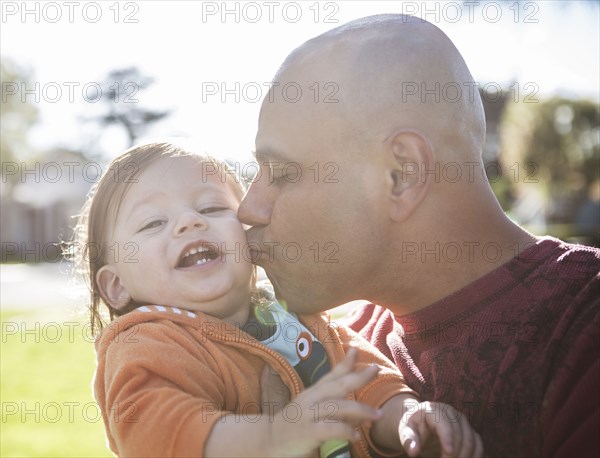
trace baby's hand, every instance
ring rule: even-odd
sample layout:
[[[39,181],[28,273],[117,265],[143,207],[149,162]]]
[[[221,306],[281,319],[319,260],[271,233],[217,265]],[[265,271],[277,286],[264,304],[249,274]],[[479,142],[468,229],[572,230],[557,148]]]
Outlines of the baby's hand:
[[[471,457],[480,458],[483,454],[483,446],[480,436],[470,425],[465,415],[459,412],[448,404],[429,402],[422,402],[408,407],[402,418],[398,429],[401,442],[405,451],[410,457],[423,456],[439,456],[443,458],[458,457]]]
[[[356,426],[366,421],[372,421],[380,417],[380,413],[371,407],[358,402],[345,399],[347,394],[358,389],[373,379],[378,372],[376,367],[371,367],[355,373],[356,350],[352,350],[338,365],[315,384],[298,395],[293,402],[272,416],[270,422],[270,429],[266,446],[266,456],[304,456],[309,454],[324,442],[330,440],[343,440],[352,441],[357,439]]]

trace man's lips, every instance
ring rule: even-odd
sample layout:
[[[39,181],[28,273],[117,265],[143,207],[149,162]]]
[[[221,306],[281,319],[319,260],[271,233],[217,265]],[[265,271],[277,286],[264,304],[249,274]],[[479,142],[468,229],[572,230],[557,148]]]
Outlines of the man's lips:
[[[250,257],[249,261],[255,264],[262,265],[262,261],[266,260],[267,256],[258,246],[254,245],[249,245],[249,250],[248,250]]]
[[[246,231],[246,235],[248,246],[248,251],[250,255],[250,262],[257,264],[262,265],[263,262],[267,260],[268,256],[268,252],[265,248],[263,243],[262,230],[252,227]]]
[[[261,247],[263,239],[262,229],[255,227],[251,227],[245,231],[246,237],[249,247]]]

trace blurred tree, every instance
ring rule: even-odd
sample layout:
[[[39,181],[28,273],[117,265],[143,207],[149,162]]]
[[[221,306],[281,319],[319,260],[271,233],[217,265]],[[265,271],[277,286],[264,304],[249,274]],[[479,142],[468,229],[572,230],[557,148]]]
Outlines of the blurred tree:
[[[589,100],[571,100],[557,97],[546,100],[541,100],[536,103],[526,103],[522,100],[508,105],[502,125],[502,158],[505,169],[511,169],[517,172],[514,176],[516,187],[522,189],[536,187],[541,193],[545,201],[545,212],[547,221],[551,224],[574,224],[579,210],[590,194],[590,190],[600,178],[600,104]]]
[[[142,75],[136,67],[111,71],[101,85],[102,91],[101,98],[109,112],[93,119],[103,126],[117,125],[123,127],[128,137],[130,147],[132,146],[148,126],[166,117],[171,112],[146,109],[139,107],[139,92],[145,89],[154,82],[153,78]]]
[[[9,59],[3,59],[0,65],[1,99],[0,112],[0,159],[2,163],[2,177],[3,189],[3,193],[10,194],[15,180],[19,180],[19,174],[6,174],[7,162],[23,162],[33,155],[27,140],[27,134],[29,130],[38,120],[38,109],[21,93],[22,83],[30,87],[28,83],[31,79],[31,73],[21,68]]]
[[[512,206],[514,202],[514,194],[513,185],[507,174],[502,173],[501,154],[501,125],[504,113],[508,104],[512,99],[512,92],[507,89],[501,88],[494,84],[489,85],[484,83],[479,83],[479,91],[483,104],[486,120],[486,141],[483,153],[484,167],[491,186],[502,207],[505,211],[509,210]]]

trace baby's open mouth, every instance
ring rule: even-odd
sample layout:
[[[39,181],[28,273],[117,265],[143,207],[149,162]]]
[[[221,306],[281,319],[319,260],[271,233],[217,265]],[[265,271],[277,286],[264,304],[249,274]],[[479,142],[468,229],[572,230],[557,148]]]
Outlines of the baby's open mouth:
[[[182,255],[177,265],[178,268],[189,267],[195,265],[201,265],[210,261],[218,258],[220,253],[217,246],[214,244],[203,244],[203,245],[189,249]]]

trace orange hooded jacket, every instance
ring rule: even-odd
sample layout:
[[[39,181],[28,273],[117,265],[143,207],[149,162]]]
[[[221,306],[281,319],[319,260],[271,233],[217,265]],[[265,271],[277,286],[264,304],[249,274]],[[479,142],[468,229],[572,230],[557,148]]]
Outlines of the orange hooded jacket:
[[[94,384],[94,393],[101,410],[111,450],[119,456],[203,456],[204,448],[213,426],[222,416],[233,413],[244,415],[250,421],[261,413],[260,377],[267,363],[278,373],[294,398],[304,387],[296,371],[283,357],[236,327],[211,316],[163,306],[147,306],[133,311],[113,321],[105,328],[96,341],[98,361]],[[332,367],[341,360],[350,346],[358,349],[357,370],[370,364],[378,364],[381,368],[377,378],[349,397],[378,408],[395,395],[414,392],[407,387],[402,376],[394,365],[372,346],[348,328],[340,327],[329,321],[326,314],[300,316],[301,321],[324,345]],[[352,455],[358,457],[369,456],[369,448],[385,456],[370,440],[368,426],[362,426],[362,439],[352,445]]]

